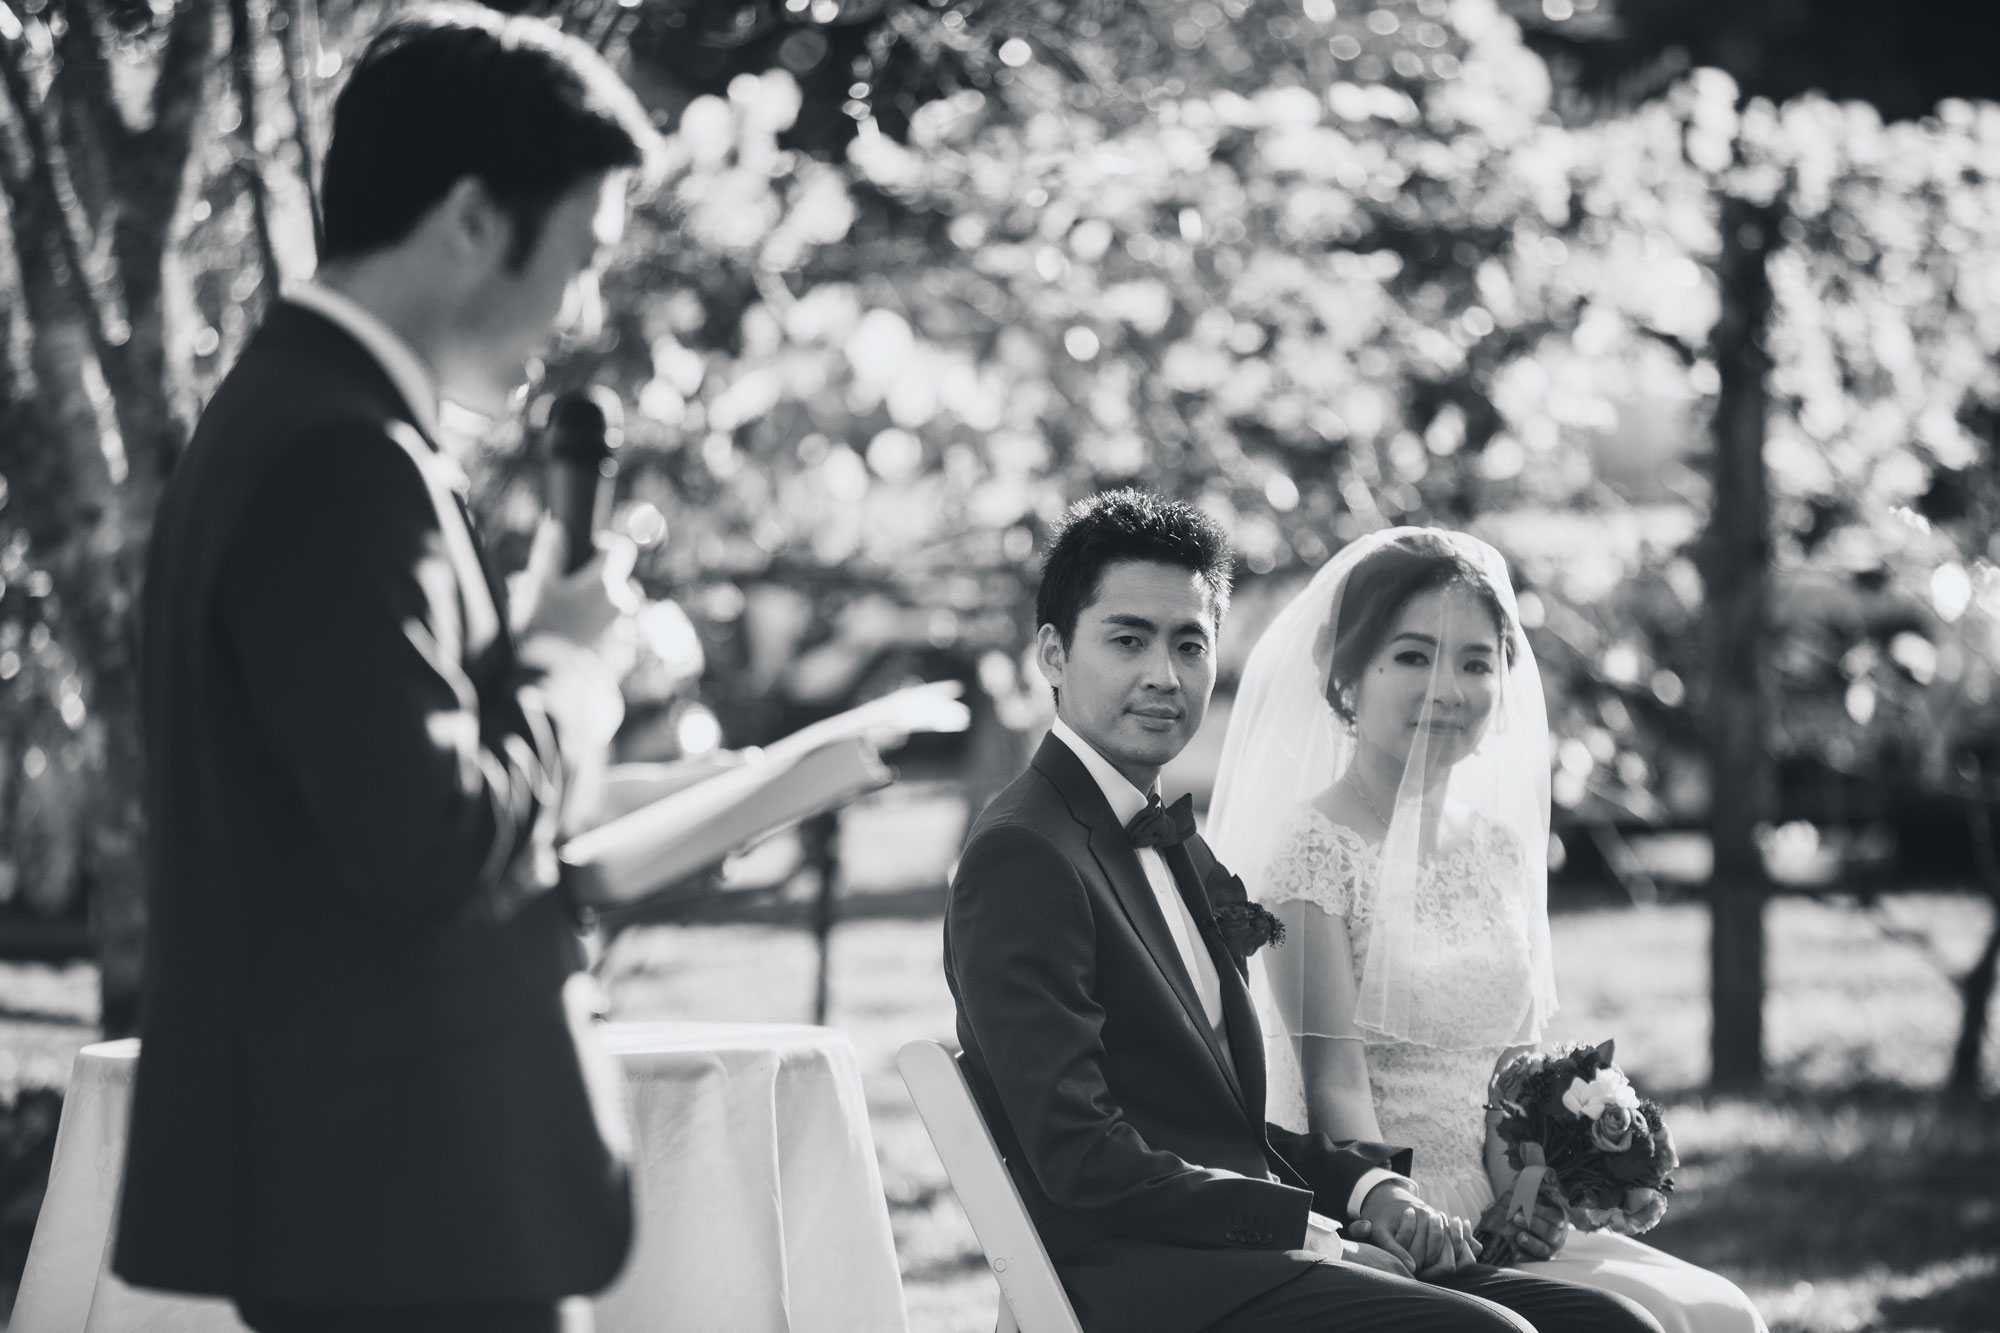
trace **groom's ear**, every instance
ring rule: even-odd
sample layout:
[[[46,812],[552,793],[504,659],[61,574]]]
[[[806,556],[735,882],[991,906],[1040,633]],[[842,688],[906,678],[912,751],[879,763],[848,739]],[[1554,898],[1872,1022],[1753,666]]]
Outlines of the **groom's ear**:
[[[1060,634],[1055,625],[1046,623],[1037,630],[1036,659],[1042,675],[1052,689],[1060,690],[1067,663],[1067,652]]]

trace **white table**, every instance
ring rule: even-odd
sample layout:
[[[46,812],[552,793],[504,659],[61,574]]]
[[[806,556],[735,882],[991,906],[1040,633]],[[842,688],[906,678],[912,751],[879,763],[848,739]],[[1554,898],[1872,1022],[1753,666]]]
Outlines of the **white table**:
[[[700,1023],[607,1024],[602,1033],[625,1071],[633,1116],[637,1236],[621,1280],[593,1303],[597,1333],[728,1330],[732,1333],[899,1333],[906,1328],[898,1268],[855,1054],[844,1033],[807,1026]],[[87,1046],[77,1057],[58,1133],[50,1179],[10,1326],[19,1333],[244,1333],[229,1303],[133,1289],[108,1271],[108,1242],[123,1160],[136,1039]]]

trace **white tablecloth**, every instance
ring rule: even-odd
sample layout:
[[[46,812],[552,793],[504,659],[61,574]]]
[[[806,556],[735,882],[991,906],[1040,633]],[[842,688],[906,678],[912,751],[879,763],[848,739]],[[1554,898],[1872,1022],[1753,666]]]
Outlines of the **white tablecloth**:
[[[625,1070],[633,1115],[638,1226],[633,1252],[621,1280],[593,1303],[597,1333],[895,1333],[906,1328],[898,1268],[856,1058],[845,1035],[830,1029],[788,1025],[644,1023],[607,1025],[602,1032]],[[79,1052],[66,1099],[49,1184],[10,1326],[19,1333],[243,1333],[228,1302],[171,1296],[129,1287],[106,1266],[138,1042],[127,1040],[92,1045]]]

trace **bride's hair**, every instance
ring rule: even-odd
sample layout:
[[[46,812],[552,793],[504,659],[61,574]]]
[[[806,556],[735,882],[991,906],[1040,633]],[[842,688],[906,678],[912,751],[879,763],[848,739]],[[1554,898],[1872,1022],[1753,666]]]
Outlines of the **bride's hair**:
[[[1355,682],[1378,652],[1406,605],[1426,592],[1454,586],[1466,588],[1491,615],[1506,661],[1511,664],[1518,653],[1514,627],[1497,590],[1483,572],[1440,533],[1425,531],[1397,537],[1360,561],[1351,572],[1334,621],[1322,629],[1313,651],[1314,661],[1325,670],[1325,693],[1329,704],[1344,722],[1354,722],[1351,692]]]

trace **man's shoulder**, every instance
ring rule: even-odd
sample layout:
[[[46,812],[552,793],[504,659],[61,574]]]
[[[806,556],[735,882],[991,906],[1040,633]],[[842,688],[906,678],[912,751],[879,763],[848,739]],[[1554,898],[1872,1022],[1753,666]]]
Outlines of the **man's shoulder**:
[[[969,829],[960,863],[964,868],[990,861],[1052,856],[1076,863],[1088,857],[1088,831],[1077,823],[1060,791],[1045,775],[1032,765],[993,798]]]
[[[1082,833],[1060,792],[1045,774],[1031,764],[992,799],[971,826],[967,839],[968,849],[985,838],[1010,830],[1035,832],[1052,841],[1063,840]]]
[[[379,433],[397,414],[397,401],[384,375],[350,337],[314,313],[281,301],[247,342],[240,357],[218,385],[197,428],[193,447],[269,447],[276,442],[335,431],[364,434]]]

